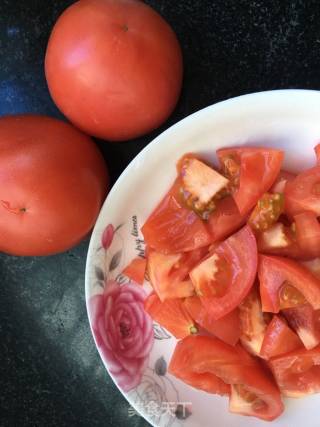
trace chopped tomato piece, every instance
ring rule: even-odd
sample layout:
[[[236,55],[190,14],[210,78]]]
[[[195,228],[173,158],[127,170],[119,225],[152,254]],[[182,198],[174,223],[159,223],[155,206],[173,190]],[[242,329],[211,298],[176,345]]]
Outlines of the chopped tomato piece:
[[[261,349],[260,354],[261,358],[267,359],[284,354],[302,347],[302,343],[299,338],[290,328],[285,321],[280,316],[274,315],[266,330]]]
[[[284,355],[278,356],[270,360],[269,365],[271,368],[278,385],[281,391],[285,396],[292,397],[301,397],[305,395],[316,393],[320,391],[320,346],[319,346],[311,350],[301,349],[296,350]]]
[[[169,367],[169,372],[171,372],[172,364],[183,372],[184,369],[190,370],[197,373],[212,373],[231,386],[230,411],[253,416],[267,420],[273,420],[283,412],[283,407],[280,394],[272,378],[259,363],[252,358],[239,346],[234,347],[224,343],[215,337],[203,336],[197,336],[190,336],[184,339],[177,344],[172,360]]]
[[[223,341],[231,345],[234,345],[238,342],[240,334],[239,323],[239,313],[238,308],[229,313],[225,316],[215,321],[210,314],[205,308],[202,304],[200,298],[196,296],[185,298],[184,304],[191,317],[194,319],[197,324]]]
[[[263,231],[269,229],[272,225],[276,223],[280,216],[283,212],[284,204],[284,199],[282,193],[265,193],[259,200],[256,206],[251,214],[249,218],[248,223],[254,230],[259,231]]]
[[[239,306],[240,332],[240,339],[243,346],[252,354],[256,356],[259,355],[268,321],[267,315],[263,313],[258,290],[255,285],[247,296]]]
[[[217,154],[224,173],[232,182],[233,179],[235,190],[232,194],[241,214],[246,214],[252,209],[265,192],[269,190],[279,174],[284,155],[282,151],[273,149],[246,147],[244,148],[231,148],[218,150]]]
[[[149,217],[143,226],[142,231],[146,244],[157,251],[167,254],[184,252],[207,246],[211,243],[212,239],[207,229],[205,224],[196,213],[184,206],[181,200],[181,179],[177,179],[172,187]]]
[[[311,212],[304,212],[294,216],[295,225],[296,227],[296,235],[298,244],[303,252],[309,256],[314,258],[320,255],[320,224],[315,214]]]
[[[193,269],[190,273],[190,277],[196,290],[196,294],[200,297],[202,303],[212,318],[217,320],[229,313],[237,307],[249,292],[253,284],[256,275],[257,267],[257,251],[256,240],[250,227],[246,226],[239,231],[217,246],[212,254]]]
[[[152,318],[155,321],[172,333],[177,339],[183,338],[191,334],[197,333],[197,328],[193,320],[188,313],[183,304],[183,299],[173,299],[162,302],[161,301],[156,294],[152,293],[147,298],[144,305],[146,311]]]
[[[262,307],[263,311],[278,313],[280,309],[292,307],[309,302],[314,309],[320,309],[320,280],[315,277],[308,269],[296,262],[285,258],[272,256],[260,255],[259,262],[258,272],[260,283],[260,292],[262,303]]]
[[[320,342],[320,310],[314,310],[310,304],[304,304],[299,306],[283,310],[283,313],[291,327],[294,329],[307,349],[311,349],[317,346]]]
[[[144,281],[147,260],[144,258],[136,257],[138,258],[133,259],[129,265],[123,270],[122,274],[125,275],[135,282],[142,285]]]
[[[281,170],[276,180],[271,188],[271,193],[284,193],[285,188],[286,184],[294,179],[296,175],[287,171]]]
[[[182,191],[182,195],[188,207],[198,214],[203,219],[208,219],[209,215],[215,208],[216,204],[214,199],[217,195],[219,200],[220,198],[221,190],[227,187],[229,181],[222,175],[215,171],[215,170],[196,158],[184,158],[181,168]]]
[[[247,217],[246,215],[241,215],[235,202],[232,196],[227,196],[219,201],[214,211],[210,215],[207,223],[208,225],[208,229],[210,233],[212,242],[216,242],[224,239],[237,230],[243,225],[245,224]]]
[[[317,258],[306,261],[301,262],[307,269],[319,279],[320,279],[320,259],[318,256]]]
[[[317,162],[317,164],[320,164],[320,143],[316,145],[314,149],[315,151]]]
[[[285,210],[289,215],[293,216],[306,211],[313,212],[316,216],[320,216],[320,166],[317,166],[304,171],[298,175],[292,181],[287,183],[285,190]]]
[[[163,301],[169,298],[181,298],[190,296],[194,294],[194,287],[188,275],[190,271],[203,257],[207,252],[207,248],[201,248],[190,252],[177,254],[167,255],[154,251],[149,251],[147,267],[148,274],[151,284],[161,300]]]

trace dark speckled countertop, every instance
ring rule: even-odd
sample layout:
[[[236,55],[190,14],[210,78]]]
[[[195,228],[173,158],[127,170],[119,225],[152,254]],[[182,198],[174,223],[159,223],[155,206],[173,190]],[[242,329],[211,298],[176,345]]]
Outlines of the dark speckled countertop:
[[[84,284],[85,262],[88,240],[67,253],[45,258],[15,258],[0,253],[0,426],[60,426],[111,426],[141,427],[149,425],[141,417],[128,415],[129,405],[114,385],[105,370],[95,348],[89,329],[84,300]],[[113,182],[133,157],[155,136],[173,123],[201,108],[223,99],[251,92],[279,88],[320,88],[320,3],[316,0],[269,1],[229,0],[153,0],[147,2],[157,9],[171,24],[179,37],[184,54],[185,78],[182,96],[175,113],[162,128],[143,138],[123,144],[99,143],[109,165]],[[22,1],[0,0],[0,115],[22,112],[36,112],[61,117],[48,95],[43,70],[43,61],[46,44],[52,25],[58,16],[72,1],[68,0],[26,0]]]

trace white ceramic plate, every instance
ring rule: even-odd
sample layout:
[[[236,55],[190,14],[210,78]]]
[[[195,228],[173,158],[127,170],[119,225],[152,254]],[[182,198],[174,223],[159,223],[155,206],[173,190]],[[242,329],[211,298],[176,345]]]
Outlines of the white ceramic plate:
[[[134,159],[122,174],[112,189],[102,209],[92,235],[87,259],[86,278],[86,299],[90,323],[101,358],[113,379],[131,405],[154,426],[168,427],[182,425],[186,427],[259,427],[267,424],[261,420],[229,414],[227,399],[196,390],[186,385],[167,373],[167,366],[177,340],[158,325],[152,323],[143,310],[143,290],[137,285],[129,282],[121,273],[124,267],[136,256],[143,255],[144,244],[140,229],[147,217],[167,190],[174,178],[176,161],[186,152],[196,152],[213,159],[217,148],[238,145],[256,145],[280,148],[285,151],[285,167],[292,171],[311,166],[315,161],[313,148],[320,138],[320,91],[282,90],[251,94],[228,100],[208,107],[188,117],[161,134]],[[276,427],[317,427],[319,423],[319,413],[320,395],[316,395],[301,399],[287,399],[285,413],[271,424]],[[144,288],[149,293],[149,286],[146,281]]]

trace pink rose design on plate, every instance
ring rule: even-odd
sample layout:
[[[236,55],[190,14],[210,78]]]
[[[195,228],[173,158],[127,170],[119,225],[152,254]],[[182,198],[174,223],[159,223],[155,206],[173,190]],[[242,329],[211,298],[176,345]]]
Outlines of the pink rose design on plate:
[[[118,385],[123,391],[127,392],[139,385],[143,372],[147,365],[148,357],[153,345],[154,338],[153,329],[153,323],[150,317],[144,310],[144,300],[146,296],[145,292],[139,287],[132,284],[128,284],[121,286],[116,282],[111,281],[106,284],[105,292],[92,297],[90,301],[90,310],[93,330],[97,344],[104,359],[107,363],[110,373],[112,374]]]
[[[114,236],[115,230],[112,224],[109,224],[105,229],[102,235],[101,242],[102,246],[104,249],[108,249],[111,245]]]

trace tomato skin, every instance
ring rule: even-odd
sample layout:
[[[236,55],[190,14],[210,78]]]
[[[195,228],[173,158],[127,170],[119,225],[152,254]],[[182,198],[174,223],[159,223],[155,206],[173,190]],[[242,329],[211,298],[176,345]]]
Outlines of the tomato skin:
[[[238,187],[233,195],[235,201],[241,214],[247,214],[254,206],[263,194],[268,191],[276,179],[280,171],[284,155],[283,151],[272,149],[248,147],[242,148],[233,148],[221,149],[216,152],[222,166],[223,164],[223,159],[229,156],[236,156],[240,162],[240,178]]]
[[[316,216],[320,216],[320,199],[319,195],[320,171],[320,166],[316,166],[297,175],[295,179],[287,183],[285,190],[285,212],[292,217],[305,211],[313,212]]]
[[[229,313],[225,316],[217,320],[215,320],[211,317],[209,312],[205,308],[202,304],[200,298],[196,296],[191,296],[193,297],[186,298],[184,302],[184,306],[185,306],[190,315],[195,321],[198,324],[206,330],[214,335],[218,338],[230,345],[234,345],[238,342],[240,334],[239,323],[239,313],[238,308]]]
[[[260,353],[260,357],[267,359],[284,354],[302,347],[302,344],[300,340],[297,335],[293,332],[282,318],[276,315],[274,315],[266,330]]]
[[[301,397],[305,395],[320,392],[320,379],[318,366],[320,365],[320,346],[317,347],[311,350],[301,349],[296,350],[284,355],[273,358],[269,361],[269,365],[280,389],[283,395],[290,397]]]
[[[320,254],[320,224],[315,214],[311,212],[302,212],[302,213],[295,215],[294,218],[296,229],[297,242],[302,251],[307,257],[314,258],[318,257]]]
[[[211,243],[211,237],[203,221],[199,218],[197,214],[183,206],[180,200],[180,194],[181,182],[178,178],[171,188],[151,214],[141,229],[146,243],[149,247],[159,252],[166,254],[178,253],[190,251],[207,246]]]
[[[147,260],[144,258],[137,257],[132,260],[123,271],[122,274],[125,275],[135,282],[141,285],[143,284],[145,276]]]
[[[200,264],[190,272],[190,276],[195,288],[199,295],[202,303],[212,318],[216,320],[228,314],[236,308],[249,292],[254,282],[257,270],[257,249],[256,240],[250,227],[246,226],[239,231],[217,246],[214,251],[213,256],[215,255],[227,265],[229,269],[229,274],[226,292],[223,296],[215,296],[211,291],[211,287],[210,282],[206,283],[200,274]]]
[[[1,184],[0,193],[0,251],[16,255],[48,255],[64,251],[79,243],[89,232],[94,224],[108,188],[108,176],[104,161],[99,151],[91,139],[67,123],[49,117],[33,115],[19,115],[0,118],[0,150],[1,154],[0,177]]]
[[[146,311],[152,318],[155,321],[172,333],[177,339],[181,339],[189,335],[197,332],[196,325],[185,308],[182,299],[172,299],[162,302],[154,292],[146,298],[144,305]]]
[[[119,141],[137,137],[157,127],[164,122],[173,110],[180,94],[183,70],[182,55],[178,40],[172,29],[157,12],[143,2],[130,0],[83,0],[73,4],[61,15],[54,27],[48,43],[45,62],[45,69],[47,81],[51,95],[59,109],[78,127],[87,133],[103,139]]]
[[[304,304],[296,307],[288,308],[282,311],[289,324],[296,332],[300,338],[306,348],[309,350],[315,347],[320,344],[320,310],[314,310],[310,304]]]
[[[260,282],[260,292],[262,303],[262,307],[263,311],[278,313],[280,309],[280,303],[279,292],[284,282],[288,282],[292,286],[298,290],[312,306],[315,309],[320,309],[320,281],[306,268],[298,263],[286,258],[272,256],[260,255],[259,259],[258,274]]]

